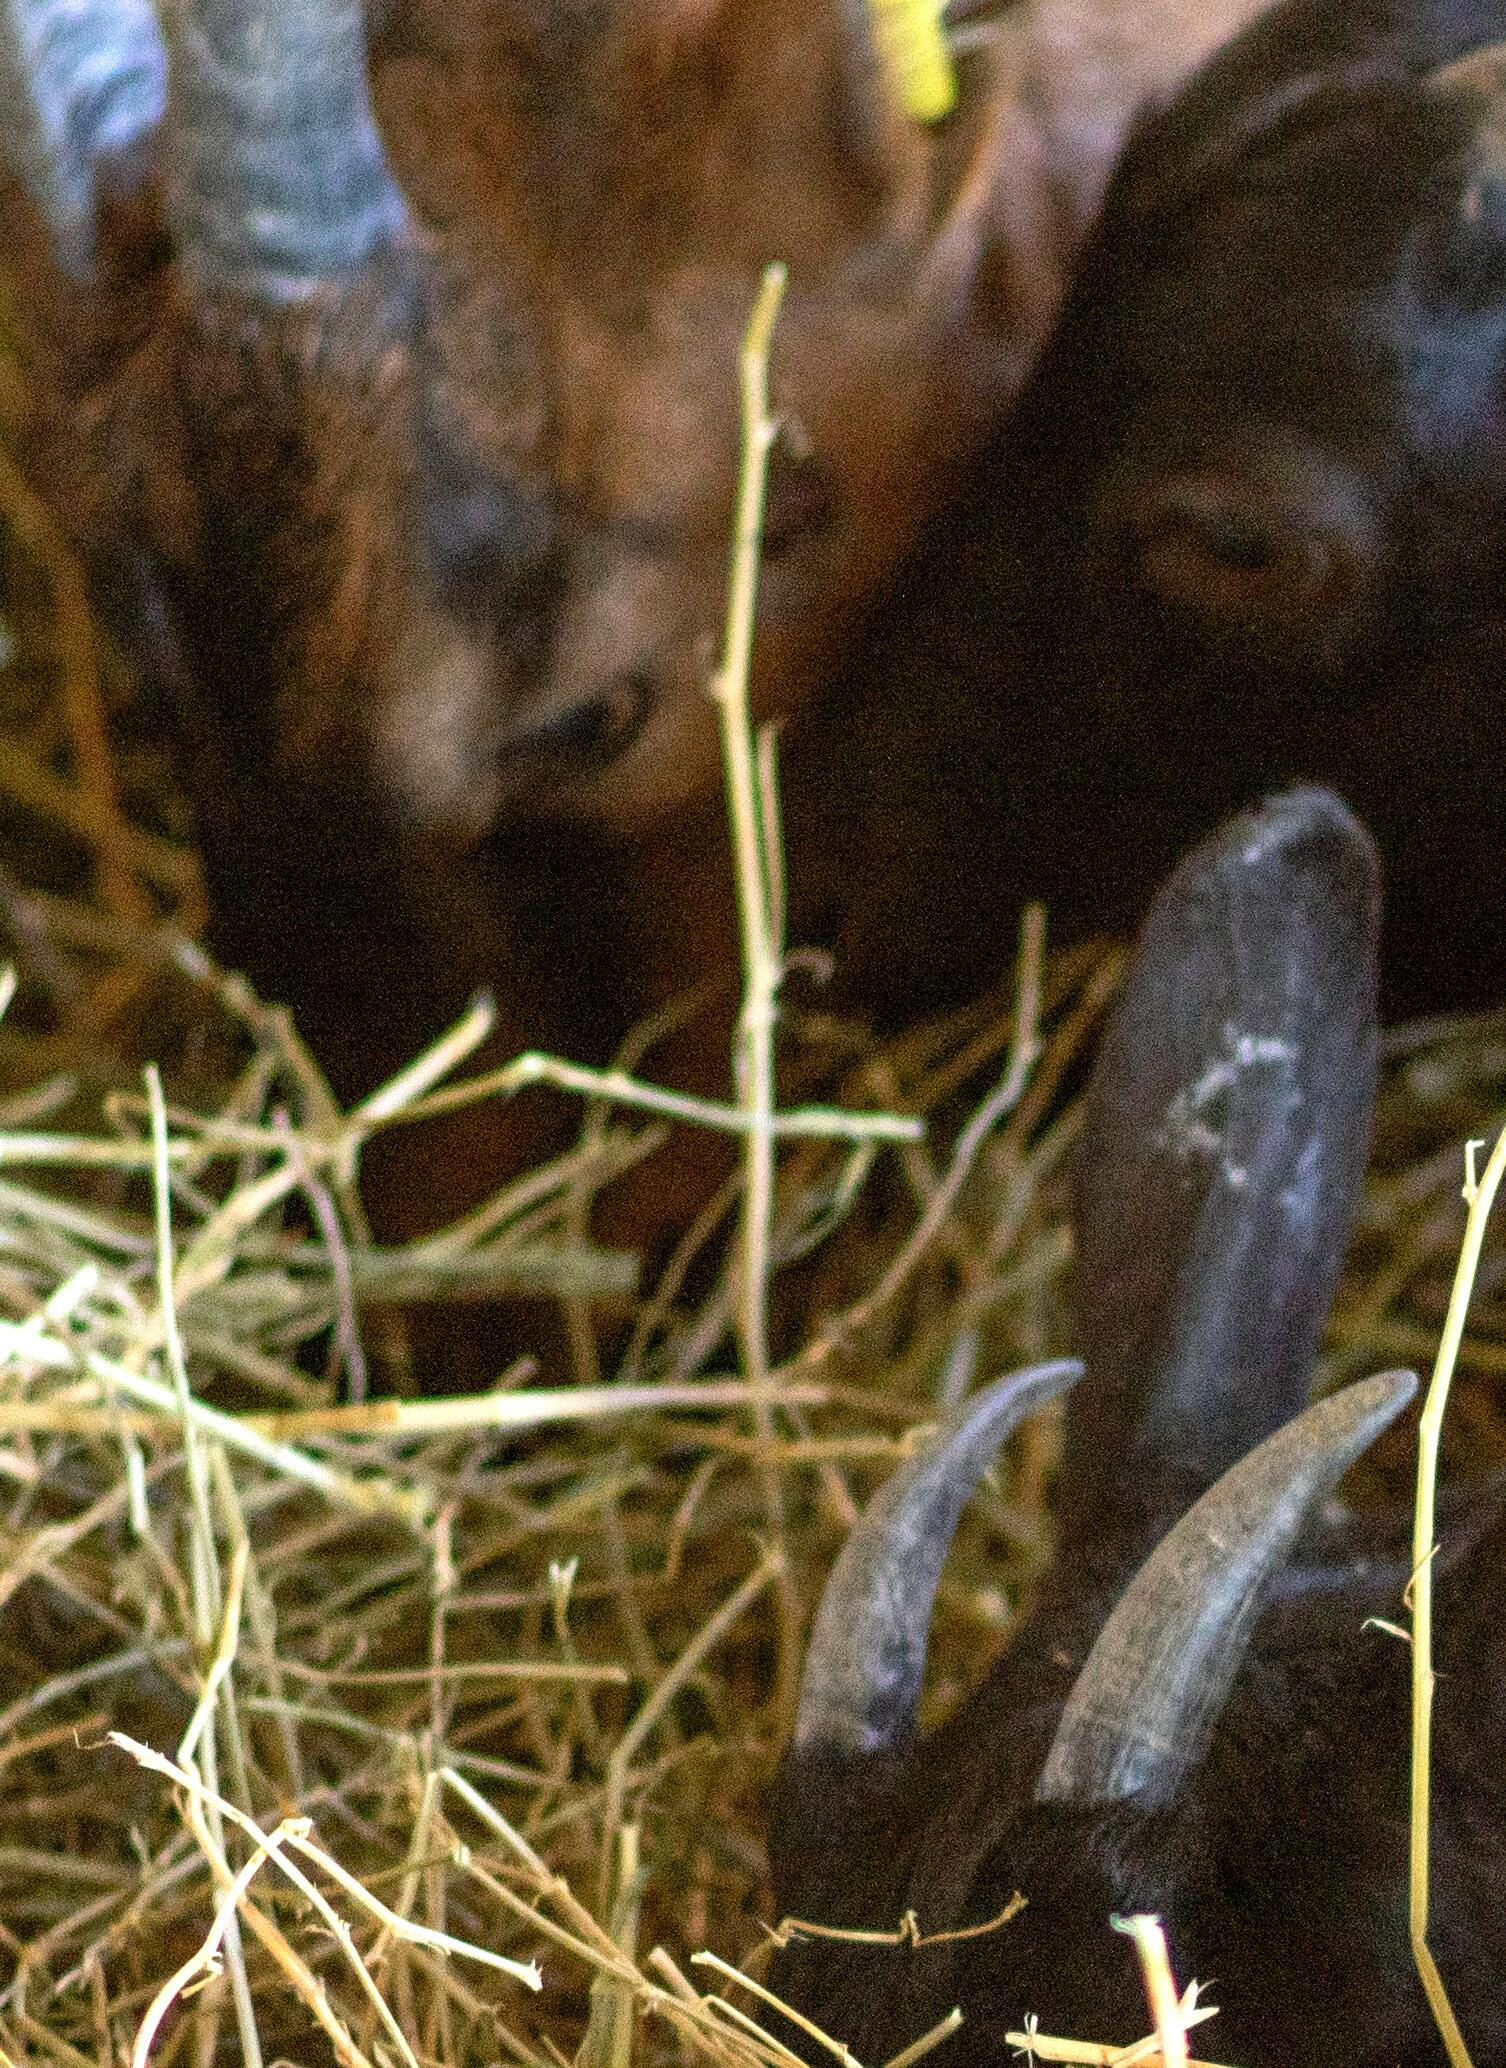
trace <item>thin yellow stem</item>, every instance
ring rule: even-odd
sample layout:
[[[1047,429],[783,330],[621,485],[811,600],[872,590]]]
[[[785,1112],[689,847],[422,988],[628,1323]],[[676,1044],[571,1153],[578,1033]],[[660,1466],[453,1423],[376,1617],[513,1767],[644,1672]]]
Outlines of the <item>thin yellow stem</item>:
[[[1432,1661],[1432,1568],[1435,1551],[1436,1480],[1443,1419],[1475,1281],[1486,1225],[1506,1167],[1506,1132],[1502,1130],[1478,1184],[1474,1172],[1474,1143],[1467,1145],[1465,1195],[1469,1212],[1445,1322],[1420,1424],[1411,1593],[1412,1625],[1412,1757],[1410,1818],[1409,1930],[1414,1962],[1453,2068],[1472,2068],[1472,2061],[1427,1940],[1429,1903],[1431,1720],[1435,1678]]]
[[[772,741],[754,742],[749,689],[768,456],[779,426],[768,410],[768,369],[771,340],[787,277],[784,266],[767,267],[744,338],[740,358],[743,442],[723,655],[710,687],[719,711],[727,800],[736,879],[743,975],[743,1000],[735,1039],[734,1068],[738,1105],[746,1116],[738,1269],[737,1326],[755,1430],[762,1446],[771,1446],[774,1432],[767,1322],[767,1299],[774,1193],[774,1035],[785,950],[779,931],[782,871],[770,848],[778,830]],[[793,1718],[799,1636],[798,1603],[787,1571],[780,1575],[776,1704],[787,1723]],[[785,1544],[784,1488],[771,1455],[762,1464],[765,1513],[775,1545]]]

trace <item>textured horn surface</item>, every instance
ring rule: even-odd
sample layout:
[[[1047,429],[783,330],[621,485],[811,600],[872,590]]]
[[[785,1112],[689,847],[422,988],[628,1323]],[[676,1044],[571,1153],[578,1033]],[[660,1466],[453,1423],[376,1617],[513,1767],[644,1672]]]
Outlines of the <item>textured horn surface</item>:
[[[303,298],[326,280],[343,277],[403,234],[406,215],[371,114],[360,0],[194,0],[171,16],[170,206],[184,261],[200,285],[275,306]]]
[[[87,275],[94,250],[94,166],[97,159],[127,150],[156,127],[164,111],[167,63],[150,0],[0,0],[0,157],[27,188],[48,223],[58,260],[77,277]]]
[[[1125,1487],[1151,1512],[1169,1515],[1305,1405],[1319,1338],[1335,1289],[1367,1155],[1375,1076],[1379,886],[1371,839],[1332,793],[1309,789],[1279,797],[1233,821],[1183,861],[1157,896],[1104,1039],[1087,1098],[1076,1182],[1078,1344],[1089,1371],[1069,1410],[1063,1512],[1110,1518]]]
[[[1317,1403],[1234,1466],[1176,1525],[1143,1565],[1110,1615],[1069,1696],[1035,1792],[1039,1801],[1085,1807],[1137,1796],[1153,1804],[1169,1799],[1184,1772],[1201,1758],[1241,1660],[1266,1586],[1279,1572],[1307,1518],[1351,1464],[1416,1393],[1416,1375],[1400,1371],[1371,1378]]]
[[[898,1469],[870,1503],[848,1538],[825,1588],[809,1646],[794,1734],[796,1752],[828,1749],[846,1755],[866,1755],[898,1746],[913,1732],[936,1586],[963,1507],[1000,1447],[1024,1418],[1059,1394],[1080,1375],[1080,1364],[1064,1360],[1021,1371],[996,1382],[960,1407],[923,1451]]]

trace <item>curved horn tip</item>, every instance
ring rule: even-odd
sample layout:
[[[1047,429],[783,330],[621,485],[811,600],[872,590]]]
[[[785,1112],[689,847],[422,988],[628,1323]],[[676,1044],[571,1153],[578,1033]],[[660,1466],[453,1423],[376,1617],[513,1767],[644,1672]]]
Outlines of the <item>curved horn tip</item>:
[[[1163,1539],[1131,1582],[1100,1634],[1069,1696],[1035,1791],[1040,1803],[1084,1809],[1136,1797],[1150,1804],[1164,1803],[1203,1753],[1246,1649],[1263,1594],[1285,1562],[1303,1526],[1346,1471],[1417,1393],[1417,1374],[1396,1370],[1357,1383],[1309,1407],[1230,1469]]]
[[[1369,992],[1355,993],[1375,962],[1380,912],[1380,862],[1372,837],[1339,797],[1324,788],[1306,787],[1279,794],[1229,820],[1183,858],[1152,904],[1104,1049],[1115,1054],[1127,1037],[1123,1023],[1164,1047],[1163,1020],[1239,1010],[1242,994],[1265,989],[1287,1010],[1300,1009],[1305,1022],[1314,1016],[1305,982],[1288,998],[1299,962],[1343,960],[1346,994],[1363,1004]]]
[[[128,151],[161,123],[166,103],[167,61],[150,0],[0,0],[0,157],[22,181],[47,221],[57,258],[68,272],[86,277],[94,256],[96,162]]]
[[[913,1732],[936,1588],[962,1509],[1002,1445],[1026,1418],[1066,1390],[1083,1372],[1077,1360],[1061,1360],[1010,1374],[974,1395],[946,1419],[930,1443],[896,1471],[870,1502],[850,1534],[824,1589],[810,1640],[793,1738],[796,1753],[828,1752],[847,1757],[878,1755],[902,1744]]]
[[[1210,849],[1231,851],[1247,869],[1304,865],[1307,849],[1316,848],[1324,865],[1354,877],[1358,886],[1374,895],[1379,877],[1379,860],[1372,838],[1360,821],[1336,793],[1320,786],[1302,786],[1273,796],[1238,817],[1209,843]]]

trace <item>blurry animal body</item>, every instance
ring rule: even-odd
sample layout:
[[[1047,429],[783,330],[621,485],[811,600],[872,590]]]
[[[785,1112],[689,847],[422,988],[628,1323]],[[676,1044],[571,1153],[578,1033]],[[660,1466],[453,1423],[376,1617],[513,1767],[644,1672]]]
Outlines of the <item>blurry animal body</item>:
[[[219,915],[237,950],[284,989],[299,984],[277,937],[303,897],[348,896],[362,872],[340,820],[384,826],[413,872],[455,902],[470,975],[492,975],[514,945],[510,912],[481,925],[461,884],[477,847],[518,818],[630,829],[716,788],[720,760],[706,682],[720,625],[737,453],[736,349],[762,265],[781,256],[792,274],[773,375],[788,429],[774,458],[756,677],[761,709],[788,709],[902,547],[934,484],[1018,381],[1048,319],[1060,273],[1031,137],[1009,94],[1009,60],[971,60],[962,111],[934,138],[889,108],[860,10],[772,5],[381,5],[371,20],[370,103],[360,13],[351,3],[208,4],[177,15],[170,68],[145,0],[7,1],[0,43],[0,105],[13,181],[1,217],[23,343],[38,381],[34,463],[95,576],[100,603],[181,732]],[[375,921],[391,892],[383,869],[369,899]]]
[[[1028,891],[1046,897],[1060,933],[1130,920],[1183,846],[1268,787],[1297,778],[1332,782],[1376,833],[1388,887],[1382,998],[1389,1014],[1506,998],[1506,928],[1497,772],[1506,738],[1506,40],[1500,0],[1286,0],[1226,47],[1132,134],[1054,331],[1023,395],[875,608],[840,699],[856,717],[843,742],[854,785],[891,781],[894,824],[918,834],[920,851],[897,841],[869,907],[889,937],[926,939],[938,982],[967,984],[979,914]],[[881,963],[882,940],[855,909],[845,961]]]
[[[1435,2068],[1444,2058],[1407,1946],[1408,1651],[1366,1617],[1394,1614],[1409,1568],[1406,1517],[1336,1515],[1329,1497],[1343,1471],[1413,1394],[1409,1374],[1367,1379],[1309,1407],[1308,1382],[1362,1176],[1375,1067],[1376,862],[1369,840],[1331,793],[1298,790],[1234,822],[1179,867],[1155,904],[1103,1044],[1087,1103],[1076,1197],[1078,1340],[1085,1363],[1016,1375],[974,1397],[869,1505],[830,1578],[813,1630],[795,1734],[775,1795],[770,1844],[779,1914],[840,1930],[892,1931],[909,1911],[933,1944],[875,1946],[799,1934],[775,1959],[770,1986],[865,2062],[889,2059],[958,2005],[966,2021],[947,2049],[957,2063],[1002,2065],[1030,2015],[1045,2033],[1099,2043],[1129,2043],[1149,2022],[1133,1958],[1108,1930],[1111,1915],[1145,1909],[1163,1917],[1182,1974],[1214,1982],[1216,2059],[1307,2068]],[[1506,2061],[1500,1608],[1506,1539],[1499,1490],[1478,1494],[1439,1564],[1442,1667],[1435,1727],[1432,1939],[1477,2062]],[[1071,1382],[1060,1509],[1062,1542],[1038,1607],[985,1682],[948,1724],[917,1743],[916,1716],[934,1590],[961,1507],[1012,1426]],[[1019,1890],[1028,1907],[981,1933]]]
[[[550,1041],[600,1055],[633,1019],[731,951],[725,915],[716,813],[694,820],[719,781],[715,724],[705,685],[720,624],[736,462],[736,348],[762,266],[780,256],[791,268],[772,372],[785,429],[773,455],[753,693],[766,717],[798,708],[840,650],[858,604],[883,586],[923,513],[1019,384],[1054,310],[1064,268],[1136,100],[1167,86],[1258,4],[1116,6],[1057,0],[971,35],[957,113],[929,133],[906,122],[880,87],[866,8],[843,0],[633,0],[379,0],[366,23],[352,0],[204,0],[168,11],[169,51],[146,0],[5,0],[0,10],[0,253],[34,390],[29,462],[88,566],[104,613],[172,727],[199,824],[221,952],[295,1007],[344,1092],[366,1089],[485,983],[500,994],[503,1047]]]
[[[1015,411],[999,421],[1054,307],[1057,278],[1131,111],[1250,11],[1045,4],[964,63],[960,115],[930,138],[909,130],[879,94],[861,15],[822,5],[786,22],[772,0],[651,8],[387,5],[372,14],[369,105],[359,16],[350,7],[178,10],[170,87],[155,23],[141,2],[6,0],[6,147],[22,177],[0,204],[37,391],[34,460],[176,736],[198,814],[222,951],[287,1000],[347,1094],[404,1060],[480,984],[500,996],[499,1051],[539,1044],[604,1058],[631,1022],[708,972],[727,985],[734,932],[705,675],[719,617],[735,446],[732,359],[761,263],[777,250],[793,265],[773,376],[788,432],[775,452],[755,689],[761,711],[782,712],[792,941],[837,949],[835,1004],[894,1023],[974,990],[1003,964],[998,916],[1043,895],[1057,936],[1131,925],[1174,855],[1228,811],[1291,775],[1334,780],[1375,824],[1390,887],[1386,1006],[1427,1009],[1499,995],[1506,907],[1494,892],[1503,193],[1495,135],[1500,8],[1477,0],[1284,0],[1136,129],[1056,330]],[[383,1225],[401,1235],[484,1191],[548,1140],[516,1108],[464,1123],[392,1176]],[[699,1090],[723,1083],[726,1014],[655,1055],[656,1071]],[[625,1204],[619,1237],[682,1225],[705,1177],[666,1164],[659,1196]],[[952,495],[907,552],[904,541],[950,477]],[[824,665],[855,637],[852,664],[820,688]]]

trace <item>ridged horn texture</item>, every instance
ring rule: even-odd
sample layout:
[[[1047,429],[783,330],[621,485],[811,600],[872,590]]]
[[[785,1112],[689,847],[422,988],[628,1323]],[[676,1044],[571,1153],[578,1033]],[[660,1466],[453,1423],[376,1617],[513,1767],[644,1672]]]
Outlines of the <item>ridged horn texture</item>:
[[[1281,1569],[1306,1520],[1351,1464],[1415,1395],[1416,1375],[1396,1371],[1362,1381],[1314,1405],[1233,1467],[1176,1525],[1146,1561],[1109,1617],[1068,1698],[1035,1793],[1040,1802],[1086,1807],[1134,1797],[1151,1805],[1169,1800],[1185,1772],[1200,1760],[1243,1656],[1264,1593]]]
[[[171,52],[169,205],[184,265],[200,286],[275,307],[302,299],[328,280],[339,280],[403,234],[407,215],[375,126],[368,91],[360,0],[188,0],[168,19]]]
[[[851,1533],[825,1588],[810,1641],[793,1738],[796,1753],[822,1750],[853,1757],[883,1752],[905,1743],[914,1729],[936,1587],[963,1508],[990,1463],[1018,1424],[1080,1377],[1080,1363],[1065,1359],[1009,1375],[972,1397],[944,1424],[929,1445],[897,1471],[874,1497]]]
[[[157,127],[164,110],[167,66],[150,0],[0,0],[0,159],[26,186],[47,222],[59,264],[76,277],[87,277],[94,254],[96,161],[128,150]]]
[[[1153,1512],[1163,1482],[1174,1513],[1305,1404],[1319,1336],[1333,1296],[1366,1161],[1375,1078],[1379,873],[1371,839],[1332,793],[1308,788],[1279,797],[1236,820],[1186,858],[1157,897],[1107,1031],[1087,1097],[1076,1187],[1078,1342],[1089,1372],[1069,1415],[1063,1513],[1103,1517],[1127,1484]]]

